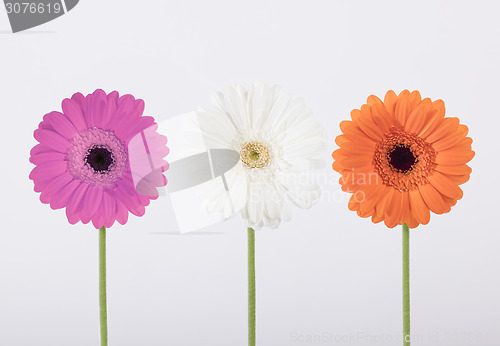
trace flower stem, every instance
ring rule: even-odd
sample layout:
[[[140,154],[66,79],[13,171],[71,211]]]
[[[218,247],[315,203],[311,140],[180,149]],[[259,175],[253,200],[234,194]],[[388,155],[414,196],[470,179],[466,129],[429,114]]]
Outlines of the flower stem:
[[[255,274],[255,232],[253,228],[248,228],[248,346],[256,346],[256,297]]]
[[[409,228],[406,223],[403,226],[403,334],[404,338],[403,341],[403,345],[410,345],[410,280],[410,260],[409,255],[410,247],[409,239],[410,237],[409,232]]]
[[[100,316],[100,330],[101,346],[108,346],[107,316],[107,308],[106,285],[106,228],[102,227],[99,231],[99,294]]]

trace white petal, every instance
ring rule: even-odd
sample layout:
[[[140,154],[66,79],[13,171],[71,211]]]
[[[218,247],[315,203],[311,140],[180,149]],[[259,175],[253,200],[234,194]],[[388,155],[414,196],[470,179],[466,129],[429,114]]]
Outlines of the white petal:
[[[281,182],[287,191],[287,196],[298,206],[302,208],[309,208],[318,201],[321,195],[321,190],[319,186],[313,179],[310,175],[306,174],[286,174],[281,177]]]
[[[249,226],[258,229],[262,227],[278,227],[280,222],[291,219],[291,203],[307,209],[318,200],[320,195],[320,187],[309,178],[304,179],[300,173],[323,166],[326,134],[325,129],[313,119],[311,110],[306,107],[303,99],[294,97],[284,91],[277,85],[271,86],[264,83],[256,83],[249,87],[243,84],[237,84],[226,88],[223,93],[215,93],[214,98],[215,107],[204,111],[201,122],[206,129],[204,134],[212,144],[232,149],[237,148],[246,141],[259,141],[269,147],[272,157],[267,167],[250,169],[243,166],[239,172],[245,179],[227,176],[228,185],[241,193],[241,198],[234,196],[240,203],[247,198],[246,206],[241,210],[242,217],[247,220]],[[222,207],[223,203],[214,201],[212,208]]]

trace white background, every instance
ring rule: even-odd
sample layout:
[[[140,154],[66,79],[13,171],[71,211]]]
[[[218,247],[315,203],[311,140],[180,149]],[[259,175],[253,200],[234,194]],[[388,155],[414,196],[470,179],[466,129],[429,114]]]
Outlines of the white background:
[[[82,0],[69,14],[27,32],[11,34],[6,12],[0,7],[1,216],[0,257],[0,346],[70,346],[98,345],[98,235],[91,225],[69,225],[63,210],[54,211],[40,202],[28,177],[33,165],[28,162],[30,148],[36,144],[32,134],[45,113],[60,109],[60,101],[76,92],[90,93],[97,88],[131,94],[146,101],[146,114],[164,119],[210,103],[210,93],[234,82],[261,80],[281,84],[285,90],[302,97],[328,131],[327,167],[319,173],[324,189],[323,201],[308,211],[296,209],[292,220],[276,230],[261,230],[256,234],[257,280],[257,343],[264,346],[310,345],[399,345],[402,327],[401,268],[401,232],[361,218],[347,209],[347,196],[339,190],[337,174],[330,169],[339,121],[348,119],[350,110],[361,106],[371,93],[381,96],[388,90],[419,89],[424,97],[445,99],[448,113],[469,126],[475,152],[471,180],[463,186],[464,198],[446,215],[432,216],[430,224],[411,232],[411,292],[413,345],[495,346],[500,344],[500,240],[498,218],[500,54],[500,6],[494,1],[166,1]],[[143,218],[132,217],[126,226],[115,225],[108,232],[109,345],[130,346],[246,345],[247,315],[246,229],[239,217],[189,235],[178,236],[174,216],[166,196],[152,203]],[[325,339],[304,341],[321,334]]]

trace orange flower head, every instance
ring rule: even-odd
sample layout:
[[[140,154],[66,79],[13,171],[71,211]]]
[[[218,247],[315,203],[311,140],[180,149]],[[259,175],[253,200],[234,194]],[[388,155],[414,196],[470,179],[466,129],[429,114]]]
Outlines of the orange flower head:
[[[372,217],[372,221],[376,223],[383,221],[390,228],[406,223],[411,229],[430,221],[430,211],[440,215],[449,211],[463,195],[460,185],[469,180],[471,169],[467,164],[475,155],[471,149],[472,139],[467,136],[468,128],[453,117],[445,117],[445,106],[442,100],[431,101],[428,97],[422,100],[419,92],[405,90],[397,96],[392,90],[387,92],[383,101],[372,94],[362,107],[351,112],[352,121],[344,121],[339,125],[343,133],[336,138],[336,143],[340,148],[333,152],[333,169],[341,174],[340,182],[343,190],[353,194],[349,201],[348,207],[362,217]]]

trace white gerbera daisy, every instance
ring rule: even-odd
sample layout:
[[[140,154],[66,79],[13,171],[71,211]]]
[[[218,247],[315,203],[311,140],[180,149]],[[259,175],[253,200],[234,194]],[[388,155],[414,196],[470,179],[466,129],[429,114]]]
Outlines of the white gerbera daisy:
[[[241,213],[248,223],[248,227],[258,229],[264,226],[275,228],[283,221],[291,219],[291,203],[307,209],[316,202],[320,195],[320,188],[311,178],[307,171],[324,166],[321,155],[325,147],[325,129],[313,119],[311,110],[306,107],[303,99],[294,97],[276,85],[272,86],[262,83],[256,83],[250,87],[242,84],[227,87],[223,93],[218,92],[214,96],[215,106],[198,109],[198,119],[208,146],[212,148],[225,148],[240,152],[240,161],[234,175],[228,178],[229,183],[240,189],[241,198],[246,198],[247,202]]]

